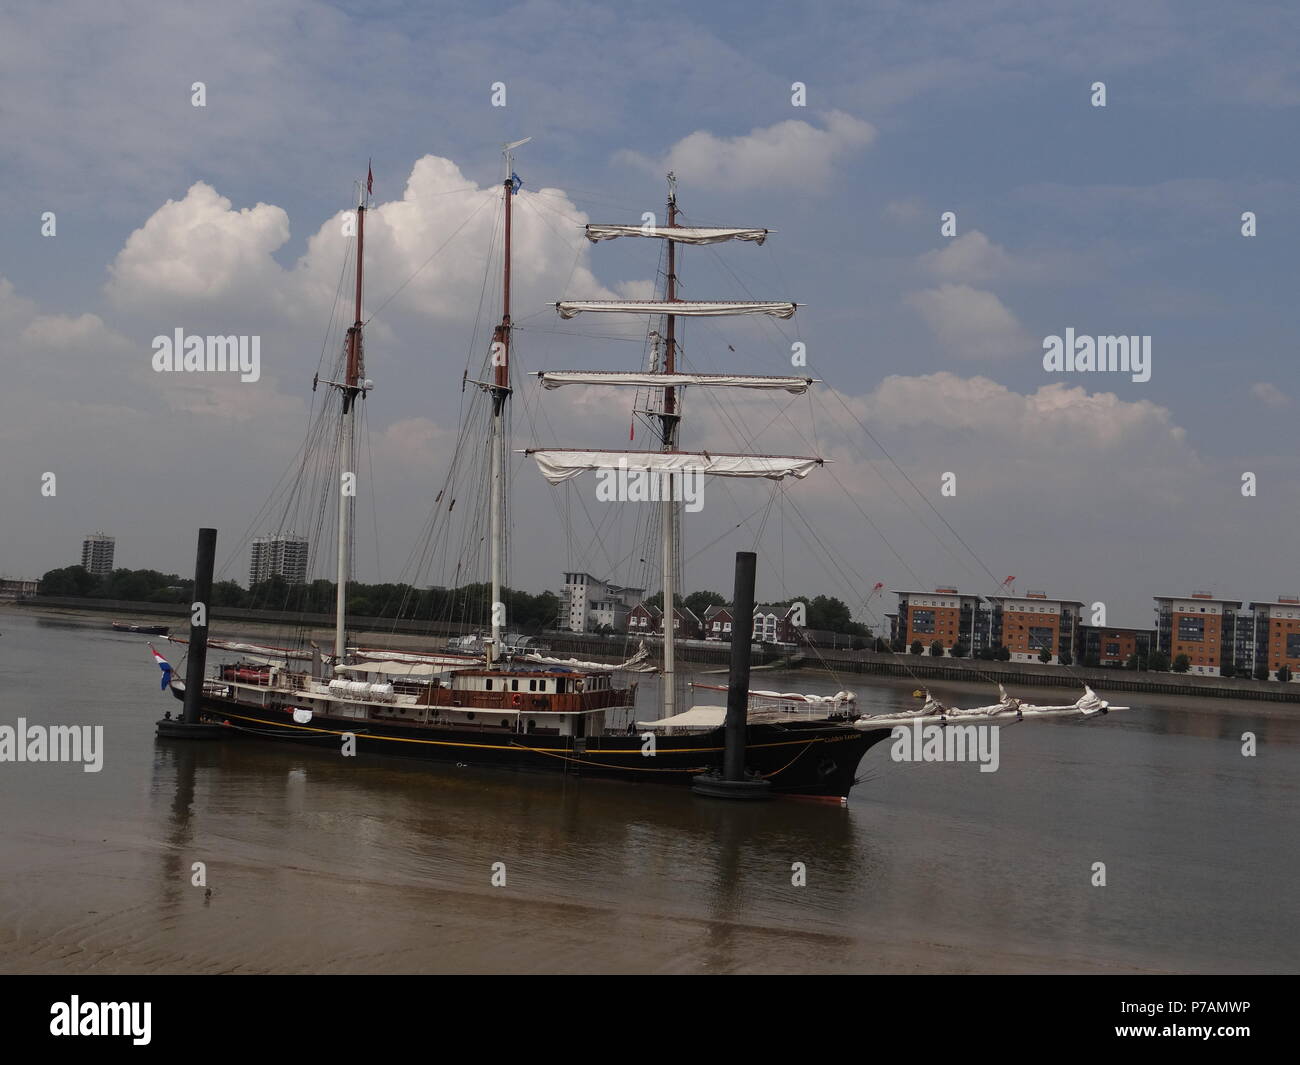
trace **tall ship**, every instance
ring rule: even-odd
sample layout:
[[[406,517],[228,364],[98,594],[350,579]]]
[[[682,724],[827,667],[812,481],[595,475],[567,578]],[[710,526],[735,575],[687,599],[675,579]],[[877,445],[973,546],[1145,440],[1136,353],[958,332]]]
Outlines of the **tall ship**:
[[[308,744],[433,761],[613,778],[632,782],[682,786],[724,764],[723,707],[686,706],[676,664],[675,606],[678,600],[683,477],[802,479],[822,465],[819,457],[681,450],[682,398],[687,389],[750,389],[802,394],[817,382],[807,377],[683,372],[678,359],[679,318],[762,315],[787,320],[797,312],[795,302],[679,299],[678,267],[682,248],[736,242],[763,245],[768,229],[680,224],[675,178],[669,174],[665,224],[587,224],[584,236],[594,244],[622,237],[664,241],[663,291],[650,300],[565,300],[554,305],[561,320],[587,314],[638,316],[649,321],[650,363],[638,370],[561,370],[536,372],[545,390],[575,385],[641,390],[656,437],[646,450],[597,449],[577,440],[571,448],[521,448],[553,486],[595,470],[653,479],[661,487],[658,500],[663,629],[658,698],[652,714],[637,708],[637,675],[656,669],[644,645],[622,663],[576,662],[528,649],[510,637],[504,594],[509,535],[510,407],[516,384],[512,377],[511,261],[512,209],[521,184],[514,172],[512,152],[522,141],[506,146],[501,198],[500,320],[493,329],[484,379],[470,382],[486,405],[485,438],[467,450],[486,467],[482,517],[489,551],[490,620],[480,639],[442,650],[418,651],[350,646],[348,638],[349,583],[353,559],[354,494],[346,489],[347,473],[355,469],[357,412],[372,387],[365,365],[363,295],[365,225],[370,183],[359,189],[355,211],[355,314],[331,379],[315,381],[331,393],[332,429],[317,436],[334,444],[337,552],[333,653],[315,645],[293,648],[213,640],[218,662],[202,693],[201,716],[259,741]],[[765,693],[750,702],[744,758],[748,771],[778,793],[833,798],[848,796],[864,753],[891,733],[858,718],[851,695],[817,698]],[[170,688],[181,699],[185,684],[176,678]]]

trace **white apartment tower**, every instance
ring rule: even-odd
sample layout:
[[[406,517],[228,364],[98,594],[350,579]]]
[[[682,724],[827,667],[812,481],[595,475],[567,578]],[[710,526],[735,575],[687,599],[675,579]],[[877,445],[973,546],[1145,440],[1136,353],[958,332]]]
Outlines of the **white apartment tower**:
[[[255,538],[252,544],[249,577],[250,587],[278,575],[288,584],[302,584],[306,582],[308,555],[308,539],[291,533],[287,535],[263,536]]]
[[[626,631],[628,614],[631,608],[641,602],[644,596],[644,589],[624,587],[599,580],[587,573],[567,572],[561,604],[560,627],[578,633],[584,633],[605,624],[616,631]]]
[[[81,566],[94,576],[103,576],[109,574],[113,568],[115,548],[115,538],[97,532],[86,537],[83,542]]]

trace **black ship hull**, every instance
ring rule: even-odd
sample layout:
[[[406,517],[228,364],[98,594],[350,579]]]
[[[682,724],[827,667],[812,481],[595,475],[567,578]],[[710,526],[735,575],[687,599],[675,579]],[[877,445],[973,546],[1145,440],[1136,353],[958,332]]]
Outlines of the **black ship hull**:
[[[467,765],[554,772],[668,785],[689,785],[695,775],[721,769],[724,750],[722,729],[684,735],[656,735],[652,754],[646,754],[648,742],[637,735],[599,735],[585,738],[459,727],[419,725],[316,714],[308,724],[295,723],[288,708],[261,706],[205,694],[200,710],[204,720],[228,725],[234,735],[342,750],[345,736],[355,737],[355,752]],[[890,729],[859,730],[842,723],[812,721],[795,724],[752,724],[748,727],[746,767],[770,782],[774,791],[786,794],[833,798],[846,797],[856,780],[859,761],[871,747],[890,736]],[[172,688],[179,700],[184,692]]]
[[[124,623],[120,622],[113,622],[111,627],[115,631],[136,634],[165,636],[169,635],[170,630],[169,626]]]

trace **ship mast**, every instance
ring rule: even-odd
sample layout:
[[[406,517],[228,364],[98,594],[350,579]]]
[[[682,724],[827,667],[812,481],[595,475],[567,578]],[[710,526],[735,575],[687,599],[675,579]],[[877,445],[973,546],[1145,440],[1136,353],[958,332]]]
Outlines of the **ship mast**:
[[[347,356],[344,382],[335,384],[342,394],[342,419],[340,437],[340,480],[339,493],[335,644],[336,668],[344,663],[346,648],[346,598],[351,556],[351,523],[354,494],[345,489],[356,486],[352,476],[354,424],[354,410],[357,399],[369,384],[363,381],[362,308],[362,291],[365,205],[373,179],[369,171],[365,191],[358,190],[358,204],[356,210],[357,233],[354,325],[347,330]]]
[[[663,717],[671,717],[675,712],[676,695],[675,674],[675,572],[677,507],[673,491],[673,476],[664,476],[665,493],[661,502],[662,528],[663,575],[662,579],[664,636],[663,641],[663,674],[661,680]],[[680,418],[676,410],[676,389],[669,385],[664,391],[661,425],[662,451],[669,452],[676,450],[677,428]],[[676,316],[670,312],[666,316],[664,373],[676,373]],[[676,300],[676,242],[668,240],[665,298],[670,304]],[[677,211],[675,175],[670,170],[668,177],[667,223],[670,228],[676,226]]]
[[[763,245],[769,232],[766,228],[680,225],[676,196],[676,178],[668,173],[667,224],[663,227],[626,224],[586,224],[586,237],[593,243],[623,237],[646,237],[668,240],[665,299],[635,300],[623,299],[559,300],[555,307],[564,320],[586,312],[663,316],[665,353],[662,369],[657,356],[650,371],[630,372],[600,370],[540,371],[537,376],[547,389],[578,384],[662,389],[660,450],[643,452],[566,448],[527,448],[551,485],[563,483],[587,470],[614,470],[659,477],[665,489],[661,503],[663,547],[663,717],[675,713],[675,676],[674,619],[678,554],[676,476],[686,474],[779,480],[789,476],[803,478],[824,461],[818,457],[683,452],[678,450],[680,411],[678,388],[689,386],[778,390],[801,395],[814,383],[812,378],[782,375],[678,372],[676,322],[677,317],[722,317],[760,315],[789,320],[799,305],[789,301],[751,300],[679,300],[677,293],[677,244],[704,246],[735,240]]]
[[[507,400],[511,393],[509,372],[511,269],[512,202],[518,186],[513,170],[513,149],[527,143],[530,137],[503,146],[505,177],[503,181],[504,221],[502,300],[503,309],[501,322],[494,331],[491,353],[494,375],[489,390],[492,398],[490,515],[491,619],[491,635],[487,650],[487,664],[490,669],[501,657],[502,636],[505,629],[505,609],[502,597],[506,547],[505,482],[506,478],[505,415]]]

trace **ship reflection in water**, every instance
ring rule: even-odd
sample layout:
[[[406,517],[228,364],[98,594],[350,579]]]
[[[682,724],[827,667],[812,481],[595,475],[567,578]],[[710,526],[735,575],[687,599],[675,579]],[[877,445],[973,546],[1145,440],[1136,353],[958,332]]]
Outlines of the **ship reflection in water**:
[[[1300,946],[1291,888],[1300,873],[1300,856],[1279,842],[1293,837],[1300,766],[1300,722],[1208,700],[1189,706],[1134,694],[1134,710],[1093,725],[1049,722],[1003,729],[999,771],[980,774],[977,764],[894,763],[887,743],[867,753],[848,808],[784,800],[750,806],[700,798],[683,789],[412,762],[253,742],[198,744],[154,740],[153,721],[176,702],[158,691],[143,639],[135,662],[112,632],[41,627],[16,610],[5,617],[5,721],[19,715],[52,724],[105,724],[106,764],[97,775],[64,765],[5,765],[1,774],[0,970],[28,972],[492,972],[1193,971],[1291,971]],[[855,685],[863,710],[878,712],[910,703],[908,687]],[[786,690],[833,692],[841,682],[773,674],[771,685]],[[1260,756],[1243,758],[1241,734],[1257,735]],[[1092,865],[1106,862],[1108,886],[1092,887]]]

